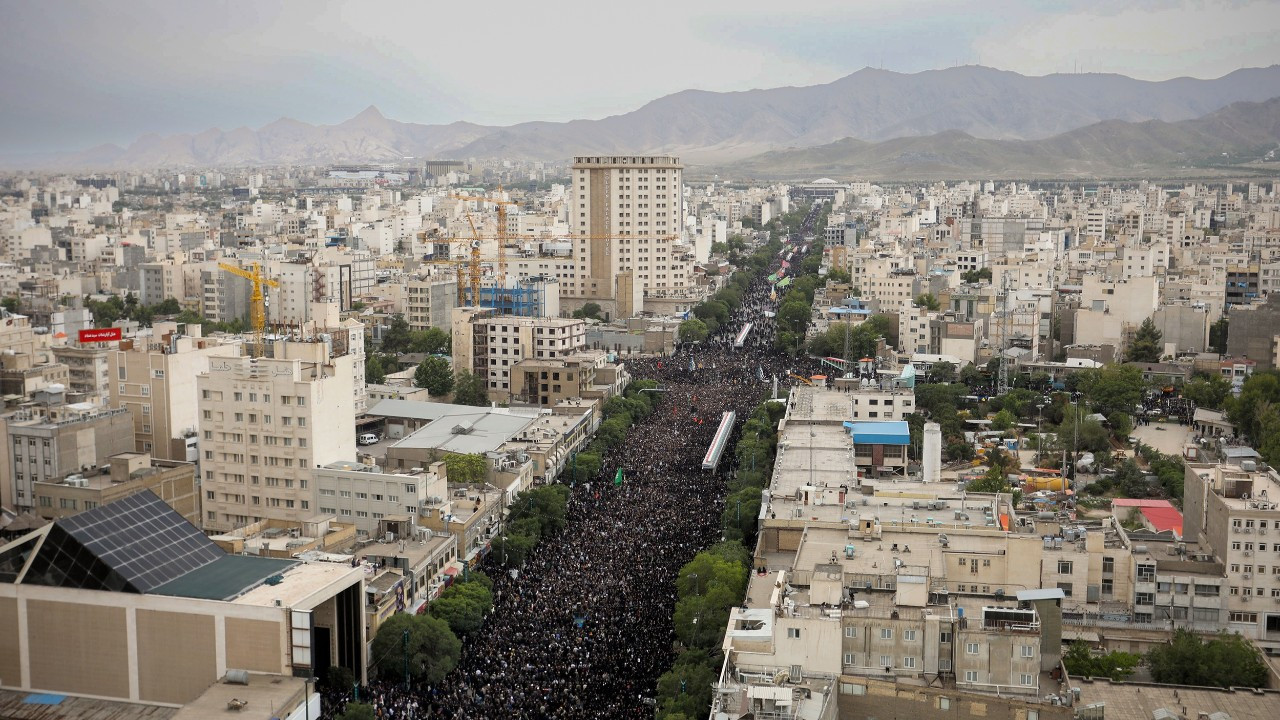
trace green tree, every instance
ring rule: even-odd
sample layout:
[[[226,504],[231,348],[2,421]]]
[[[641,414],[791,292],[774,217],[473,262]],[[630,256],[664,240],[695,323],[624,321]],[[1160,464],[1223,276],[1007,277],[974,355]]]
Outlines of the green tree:
[[[991,281],[992,277],[992,272],[990,268],[985,267],[975,270],[965,271],[962,275],[962,281],[970,284],[974,284],[986,281],[987,282]]]
[[[366,383],[373,384],[381,384],[385,382],[386,372],[384,368],[383,359],[379,354],[375,353],[366,356],[365,361],[365,377]]]
[[[672,668],[660,676],[657,683],[658,715],[659,720],[699,720],[707,715],[712,699],[712,687],[717,680],[721,661],[718,653],[709,657],[707,653],[694,650],[681,652]]]
[[[933,364],[928,373],[928,378],[931,383],[943,383],[947,384],[956,382],[956,368],[954,364],[946,361]]]
[[[453,632],[459,636],[464,636],[480,628],[486,614],[493,608],[493,597],[491,591],[481,583],[468,581],[450,586],[436,599],[428,605],[428,612],[433,616],[446,621]]]
[[[442,355],[448,354],[451,349],[451,336],[447,331],[433,327],[424,330],[411,332],[408,351],[415,353]]]
[[[349,702],[346,706],[342,713],[338,716],[338,720],[376,720],[376,714],[373,706],[368,704],[357,702]]]
[[[485,406],[489,404],[488,398],[487,383],[485,379],[472,373],[467,369],[458,370],[455,376],[453,400],[455,404],[478,406]]]
[[[1141,371],[1138,367],[1130,365],[1112,365],[1096,370],[1085,370],[1077,374],[1081,388],[1095,409],[1106,417],[1117,412],[1133,413],[1142,400],[1144,384]]]
[[[1085,409],[1081,408],[1079,412],[1080,418],[1078,440],[1078,446],[1079,451],[1100,452],[1109,448],[1109,433],[1097,420],[1087,419]],[[1075,410],[1074,405],[1067,405],[1062,421],[1058,426],[1057,432],[1067,448],[1071,448],[1077,439],[1076,433]]]
[[[1116,651],[1103,654],[1095,654],[1087,643],[1080,641],[1074,641],[1063,655],[1063,660],[1069,675],[1080,677],[1106,677],[1116,681],[1124,680],[1131,676],[1142,657],[1138,654]]]
[[[1240,635],[1224,633],[1206,640],[1185,629],[1177,629],[1170,643],[1155,646],[1146,655],[1147,664],[1155,683],[1225,687],[1266,687],[1269,671],[1255,647]]]
[[[6,296],[0,300],[0,307],[1,307],[11,313],[17,314],[19,312],[20,300],[17,296]]]
[[[967,492],[980,493],[1008,493],[1013,492],[1017,489],[1008,481],[1004,466],[1000,464],[993,464],[983,476],[971,480],[966,486]]]
[[[414,381],[415,387],[427,389],[431,395],[445,395],[452,391],[454,386],[454,378],[450,362],[442,357],[431,356],[422,361],[415,370]]]
[[[811,320],[812,310],[808,304],[796,301],[790,301],[782,305],[777,315],[777,321],[779,326],[798,334],[803,334]]]
[[[1229,323],[1228,318],[1222,318],[1211,325],[1209,335],[1209,346],[1212,351],[1221,354],[1225,354],[1227,350]]]
[[[998,430],[1002,431],[1012,429],[1018,420],[1017,415],[1006,409],[1000,411],[994,416],[991,426],[993,430]]]
[[[444,460],[448,481],[461,484],[475,484],[483,482],[487,478],[488,464],[484,455],[478,454],[457,454],[451,453],[444,456]]]
[[[409,351],[410,341],[410,335],[409,324],[402,314],[396,314],[392,318],[390,323],[382,333],[382,338],[380,347],[383,352],[396,354]]]
[[[1230,418],[1251,443],[1262,444],[1262,439],[1260,431],[1262,419],[1271,408],[1280,402],[1280,372],[1272,371],[1254,372],[1244,381],[1239,397],[1229,398],[1224,403]]]
[[[1214,409],[1222,409],[1231,389],[1231,382],[1219,374],[1205,374],[1194,377],[1182,387],[1182,395],[1191,400],[1199,407]]]
[[[371,656],[376,659],[378,676],[395,680],[405,680],[406,658],[410,678],[421,683],[432,685],[439,684],[456,667],[461,651],[461,643],[445,621],[432,616],[397,613],[383,622],[373,640]]]
[[[682,322],[679,327],[679,337],[682,342],[700,342],[706,339],[708,332],[708,328],[704,322],[696,318],[691,318]]]
[[[846,284],[851,282],[852,278],[849,272],[840,268],[832,268],[827,275],[826,281],[829,283],[835,283]]]
[[[914,303],[920,307],[935,312],[941,309],[941,303],[932,293],[923,293],[915,298]]]
[[[1162,339],[1162,334],[1157,328],[1152,318],[1147,318],[1141,324],[1127,350],[1126,357],[1129,362],[1155,363],[1159,361],[1163,352]]]
[[[589,318],[603,321],[601,314],[602,308],[598,303],[592,302],[586,302],[583,307],[573,312],[572,317],[579,319]]]
[[[521,567],[536,545],[537,539],[532,536],[509,532],[491,540],[491,556],[508,568]]]

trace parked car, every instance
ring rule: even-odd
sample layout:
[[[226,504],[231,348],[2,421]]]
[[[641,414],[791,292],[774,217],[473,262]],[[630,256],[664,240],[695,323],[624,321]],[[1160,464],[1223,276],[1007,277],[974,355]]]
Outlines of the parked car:
[[[375,433],[364,433],[359,435],[357,439],[358,445],[364,446],[376,444],[381,439],[379,435]]]

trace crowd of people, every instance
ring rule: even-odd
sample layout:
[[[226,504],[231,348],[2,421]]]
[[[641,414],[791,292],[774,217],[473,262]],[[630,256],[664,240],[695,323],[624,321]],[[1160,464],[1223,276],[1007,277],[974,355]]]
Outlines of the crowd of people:
[[[681,347],[672,357],[627,360],[633,377],[658,381],[652,412],[632,427],[626,441],[604,457],[599,478],[572,488],[565,530],[544,539],[515,575],[493,569],[495,607],[480,630],[465,638],[460,666],[438,686],[375,684],[365,692],[381,718],[533,719],[652,718],[656,679],[674,660],[672,615],[676,598],[675,580],[680,567],[722,536],[723,477],[702,470],[702,460],[725,411],[735,410],[741,423],[766,396],[775,377],[785,384],[790,372],[802,372],[798,361],[773,352],[770,284],[761,276],[750,285],[741,306],[705,342]],[[742,347],[735,347],[735,338],[747,322],[754,325]],[[612,481],[618,468],[624,472],[622,484]]]

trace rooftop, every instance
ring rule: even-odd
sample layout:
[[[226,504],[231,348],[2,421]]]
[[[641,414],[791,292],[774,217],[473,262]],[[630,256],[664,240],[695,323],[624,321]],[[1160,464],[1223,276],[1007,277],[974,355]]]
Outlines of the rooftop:
[[[1202,713],[1226,712],[1234,720],[1280,716],[1280,691],[1231,690],[1137,683],[1118,683],[1103,679],[1085,680],[1073,677],[1073,685],[1081,689],[1081,708],[1103,702],[1107,717],[1126,718],[1152,718],[1156,710],[1163,709],[1171,710],[1181,717],[1196,718]]]
[[[173,720],[223,720],[237,715],[251,717],[287,717],[293,709],[301,704],[304,687],[304,679],[284,676],[249,674],[247,685],[223,683],[215,683],[197,698],[184,706],[172,716]],[[247,701],[242,712],[229,711],[228,704],[234,700]]]
[[[157,706],[103,699],[44,693],[33,693],[10,690],[0,690],[0,718],[16,720],[168,720],[175,717],[179,710],[173,707]]]
[[[464,406],[468,409],[441,416],[394,444],[391,448],[416,449],[436,449],[459,454],[469,454],[490,452],[496,450],[504,443],[534,423],[537,415],[511,412],[507,409],[480,408]]]

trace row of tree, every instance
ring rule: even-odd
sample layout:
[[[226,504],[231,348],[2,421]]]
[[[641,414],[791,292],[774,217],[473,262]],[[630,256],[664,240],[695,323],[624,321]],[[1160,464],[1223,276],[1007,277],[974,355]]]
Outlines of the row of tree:
[[[1154,647],[1144,655],[1124,652],[1095,653],[1088,644],[1078,641],[1071,644],[1063,655],[1063,661],[1069,674],[1078,677],[1106,677],[1116,681],[1128,679],[1143,660],[1156,683],[1209,687],[1266,687],[1269,674],[1267,666],[1257,649],[1239,634],[1222,633],[1206,639],[1186,629],[1179,629],[1174,632],[1171,642]]]
[[[717,680],[723,659],[721,645],[731,609],[741,604],[746,593],[751,556],[741,543],[730,540],[721,542],[698,554],[681,568],[677,578],[677,600],[673,621],[680,650],[672,668],[659,677],[657,685],[657,719],[662,720],[695,720],[706,716],[712,700],[712,687]]]
[[[766,401],[756,408],[743,425],[735,447],[736,468],[728,481],[726,498],[722,519],[726,539],[741,541],[745,547],[754,547],[762,492],[771,477],[776,454],[778,422],[785,413],[785,403]]]

